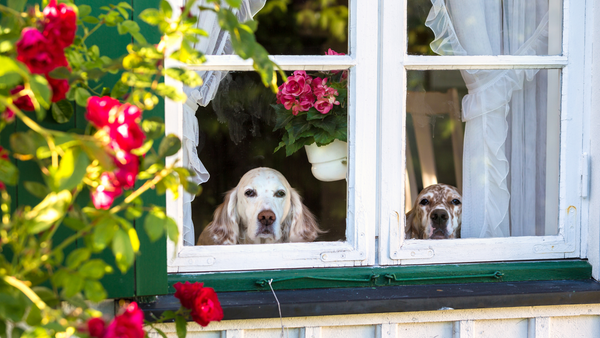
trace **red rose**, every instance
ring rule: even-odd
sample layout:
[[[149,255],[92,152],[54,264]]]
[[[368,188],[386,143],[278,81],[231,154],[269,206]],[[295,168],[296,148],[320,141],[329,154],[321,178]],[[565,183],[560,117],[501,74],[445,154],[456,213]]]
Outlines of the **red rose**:
[[[35,109],[33,104],[29,95],[23,95],[13,101],[13,104],[17,107],[22,110],[28,111],[32,111]],[[18,93],[25,88],[24,87],[23,85],[20,85],[10,91],[11,95],[17,94]]]
[[[137,106],[132,105],[127,103],[119,107],[117,114],[116,120],[115,120],[117,124],[130,123],[139,123],[141,119],[141,115],[142,113]]]
[[[120,105],[119,101],[108,96],[101,97],[89,97],[87,105],[87,112],[85,118],[94,124],[97,128],[101,128],[109,124],[110,117],[110,113],[111,109]]]
[[[189,281],[185,283],[186,284],[179,282],[173,285],[176,291],[174,296],[179,299],[183,307],[190,309],[194,309],[194,302],[198,293],[203,287],[203,283],[198,282],[191,284]]]
[[[206,326],[212,321],[221,321],[224,317],[222,309],[214,289],[210,288],[202,288],[196,296],[194,303],[194,307],[191,313],[192,318],[194,321],[202,326]]]
[[[138,308],[137,303],[133,302],[132,301],[121,315],[116,316],[107,328],[104,338],[144,338],[145,333],[143,329],[143,312]]]
[[[130,151],[138,148],[142,146],[145,139],[145,135],[138,124],[134,122],[124,123],[119,125],[115,124],[110,125],[110,129],[109,134],[111,139],[117,144],[119,148],[125,151]]]
[[[54,43],[56,43],[63,49],[71,45],[73,42],[77,28],[76,22],[77,18],[76,14],[72,8],[62,3],[57,5],[56,0],[51,0],[48,6],[44,9],[43,13],[45,18],[45,22],[43,34],[49,40]]]
[[[91,198],[94,206],[98,209],[109,209],[115,199],[122,194],[122,190],[114,174],[108,172],[104,172],[101,176],[100,180],[101,180],[100,184],[91,194]]]
[[[52,96],[51,101],[53,102],[57,102],[61,100],[65,99],[66,93],[70,90],[70,86],[67,80],[63,79],[59,79],[59,80],[49,77],[51,76],[46,76],[47,79],[52,90]]]
[[[56,45],[53,44],[47,39],[36,29],[28,27],[24,29],[21,34],[21,38],[17,43],[17,59],[27,65],[30,71],[35,74],[42,74],[47,73],[59,66],[66,66],[68,63],[62,50],[58,50]]]
[[[91,318],[87,323],[87,328],[90,336],[96,338],[101,338],[103,337],[106,330],[105,328],[106,324],[102,318],[94,317],[96,318]]]
[[[129,189],[134,186],[139,169],[139,161],[138,157],[130,153],[120,150],[118,150],[115,159],[115,166],[116,164],[115,176],[120,185],[125,189]]]

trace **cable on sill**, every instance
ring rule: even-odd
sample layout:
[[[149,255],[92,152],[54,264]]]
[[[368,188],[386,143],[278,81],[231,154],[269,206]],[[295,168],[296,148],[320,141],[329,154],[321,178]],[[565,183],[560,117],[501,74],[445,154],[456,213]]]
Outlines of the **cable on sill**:
[[[389,274],[383,275],[388,281],[388,286],[393,282],[419,281],[428,280],[456,279],[482,278],[491,278],[500,279],[505,275],[500,271],[496,271],[493,273],[488,274],[468,275],[442,276],[428,277],[403,278],[399,278],[394,274]]]
[[[350,282],[371,283],[381,276],[377,274],[373,274],[366,278],[359,279],[351,278],[340,278],[330,277],[308,276],[300,276],[292,277],[277,279],[264,279],[258,280],[254,283],[260,287],[264,287],[269,285],[269,281],[272,281],[271,284],[292,280],[303,279],[307,279],[322,280],[331,281]]]

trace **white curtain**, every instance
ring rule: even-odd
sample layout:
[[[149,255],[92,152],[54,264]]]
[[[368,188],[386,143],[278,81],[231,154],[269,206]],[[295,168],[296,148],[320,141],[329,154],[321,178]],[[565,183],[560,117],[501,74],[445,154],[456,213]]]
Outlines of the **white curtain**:
[[[221,80],[227,75],[227,71],[202,71],[197,73],[203,78],[203,85],[196,88],[184,87],[184,92],[188,95],[188,99],[184,105],[183,114],[183,138],[182,142],[183,164],[192,170],[197,175],[192,179],[197,185],[208,181],[210,175],[198,157],[197,148],[199,141],[199,127],[195,114],[198,106],[206,106],[215,96]],[[201,37],[200,42],[193,47],[207,55],[229,55],[233,53],[228,33],[221,30],[215,13],[210,11],[201,11],[195,5],[190,11],[198,17],[197,27],[203,29],[208,33],[209,37]],[[183,239],[184,245],[195,245],[195,236],[192,218],[191,203],[195,197],[184,192],[183,201]],[[252,19],[255,14],[264,6],[266,0],[243,0],[240,7],[235,11],[239,21],[244,22]],[[205,0],[196,3],[201,6],[209,7]]]
[[[536,201],[544,201],[545,189],[546,100],[547,84],[546,73],[535,70],[462,70],[462,75],[469,92],[462,100],[462,118],[466,123],[464,142],[462,237],[495,237],[535,235],[535,225],[544,222],[544,210],[536,207]],[[432,0],[432,6],[426,24],[435,33],[435,39],[431,44],[432,51],[442,55],[547,55],[548,17],[548,0]]]

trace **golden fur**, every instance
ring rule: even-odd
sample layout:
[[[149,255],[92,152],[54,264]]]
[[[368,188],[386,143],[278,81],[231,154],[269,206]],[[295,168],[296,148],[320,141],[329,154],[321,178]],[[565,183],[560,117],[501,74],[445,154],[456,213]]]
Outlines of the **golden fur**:
[[[423,189],[416,199],[413,207],[406,215],[406,238],[425,239],[437,239],[460,238],[462,206],[462,198],[455,187],[445,184],[435,184]]]

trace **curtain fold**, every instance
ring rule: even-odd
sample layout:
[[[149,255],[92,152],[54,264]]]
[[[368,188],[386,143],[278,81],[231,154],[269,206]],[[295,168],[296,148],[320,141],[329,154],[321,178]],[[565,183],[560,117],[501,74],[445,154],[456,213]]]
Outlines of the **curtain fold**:
[[[463,157],[463,192],[462,237],[497,237],[530,235],[535,234],[536,211],[527,216],[525,208],[531,213],[531,204],[545,192],[543,185],[535,182],[544,181],[545,170],[539,170],[546,158],[535,158],[538,151],[545,153],[545,131],[539,131],[545,124],[545,108],[547,84],[545,74],[538,75],[538,70],[512,70],[462,70],[461,73],[469,92],[462,100],[462,120],[466,122]],[[432,0],[432,6],[425,24],[435,33],[435,39],[430,45],[434,52],[441,55],[538,55],[547,53],[548,19],[548,3],[542,0]]]
[[[210,175],[199,158],[197,151],[199,140],[199,128],[195,113],[199,106],[206,106],[215,97],[221,80],[227,75],[228,71],[201,71],[197,73],[203,78],[203,86],[192,88],[184,86],[183,90],[187,94],[188,98],[184,105],[183,114],[183,135],[182,142],[183,164],[196,174],[192,179],[194,183],[199,184],[208,181]],[[199,42],[193,47],[206,55],[232,55],[233,51],[228,33],[221,30],[215,13],[211,11],[200,11],[197,5],[191,8],[192,14],[198,17],[196,27],[204,30],[208,33],[208,37],[201,37]],[[195,233],[192,218],[191,203],[195,197],[184,191],[183,198],[183,245],[195,245]],[[240,22],[251,20],[256,13],[264,6],[266,0],[242,0],[240,8],[235,11],[237,17]],[[198,5],[206,7],[209,5],[206,0],[201,0]]]

